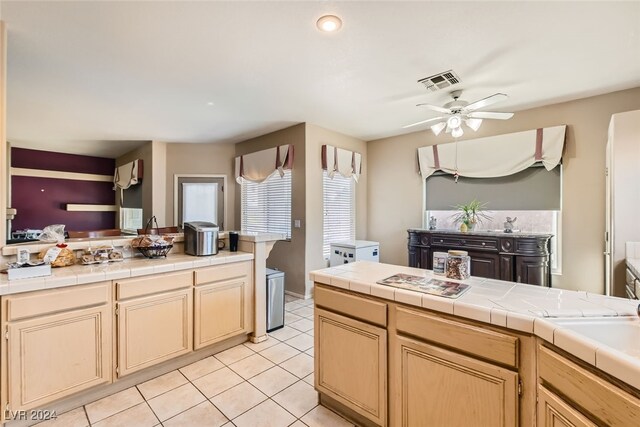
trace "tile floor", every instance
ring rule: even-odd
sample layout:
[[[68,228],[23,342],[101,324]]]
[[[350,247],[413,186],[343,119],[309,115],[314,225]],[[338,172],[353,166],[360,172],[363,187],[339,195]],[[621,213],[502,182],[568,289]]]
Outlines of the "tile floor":
[[[318,404],[317,394],[313,388],[313,301],[296,299],[286,296],[285,327],[272,333],[267,341],[256,344],[248,342],[84,406],[60,415],[57,419],[39,424],[40,427],[118,427],[122,426],[209,427],[225,426],[250,427],[353,426],[349,422]]]

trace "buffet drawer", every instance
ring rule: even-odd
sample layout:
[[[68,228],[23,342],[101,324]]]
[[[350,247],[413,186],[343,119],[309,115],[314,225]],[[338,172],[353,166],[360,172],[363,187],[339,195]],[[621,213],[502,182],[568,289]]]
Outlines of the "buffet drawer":
[[[522,238],[515,240],[515,253],[522,254],[536,254],[534,255],[546,254],[548,253],[546,245],[541,241],[537,239],[532,239]]]
[[[494,250],[494,251],[498,249],[498,241],[495,239],[463,239],[461,242],[463,246],[471,248]]]
[[[513,367],[518,367],[518,338],[513,336],[444,318],[439,317],[402,307],[395,307],[396,328],[399,333],[416,337],[464,352],[488,360]]]
[[[316,285],[314,292],[314,298],[316,306],[325,308],[338,313],[342,314],[380,326],[386,327],[387,323],[387,304],[380,302],[341,292],[334,291],[325,287]]]

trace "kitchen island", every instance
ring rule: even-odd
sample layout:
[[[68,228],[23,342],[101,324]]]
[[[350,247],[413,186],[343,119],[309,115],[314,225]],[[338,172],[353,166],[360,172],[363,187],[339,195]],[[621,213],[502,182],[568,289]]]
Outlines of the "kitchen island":
[[[473,276],[465,281],[450,281],[471,285],[457,300],[375,283],[398,273],[448,280],[427,270],[376,263],[359,262],[312,272],[311,277],[315,284],[315,387],[319,391],[321,402],[362,425],[399,426],[430,425],[465,426],[638,426],[640,419],[640,320],[637,315],[637,302],[581,292],[535,287]]]

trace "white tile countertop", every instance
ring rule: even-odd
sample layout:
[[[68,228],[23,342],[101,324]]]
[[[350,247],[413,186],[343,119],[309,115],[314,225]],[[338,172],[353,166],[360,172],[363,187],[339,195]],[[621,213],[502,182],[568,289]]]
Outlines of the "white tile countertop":
[[[51,276],[9,281],[6,275],[0,273],[0,295],[4,295],[30,291],[63,287],[139,276],[211,266],[254,259],[254,254],[246,252],[230,252],[224,250],[213,256],[197,257],[180,253],[176,254],[169,254],[166,258],[148,259],[140,257],[128,258],[120,262],[113,262],[106,264],[99,264],[87,265],[77,264],[69,267],[53,268]]]
[[[640,389],[640,317],[636,314],[639,301],[574,291],[555,289],[475,277],[461,281],[435,275],[429,270],[378,263],[362,261],[310,272],[310,280],[332,286],[470,319],[522,332],[534,334],[636,388]],[[469,290],[456,299],[446,298],[375,283],[397,273],[402,273],[462,283],[471,285]]]

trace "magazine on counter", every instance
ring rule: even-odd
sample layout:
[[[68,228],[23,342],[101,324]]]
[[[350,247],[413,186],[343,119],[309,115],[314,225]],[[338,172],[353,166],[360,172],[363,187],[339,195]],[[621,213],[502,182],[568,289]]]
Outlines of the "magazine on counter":
[[[417,276],[399,273],[384,279],[376,282],[379,284],[396,287],[449,298],[457,298],[469,289],[470,285],[459,283],[436,279],[428,279],[424,277]]]

